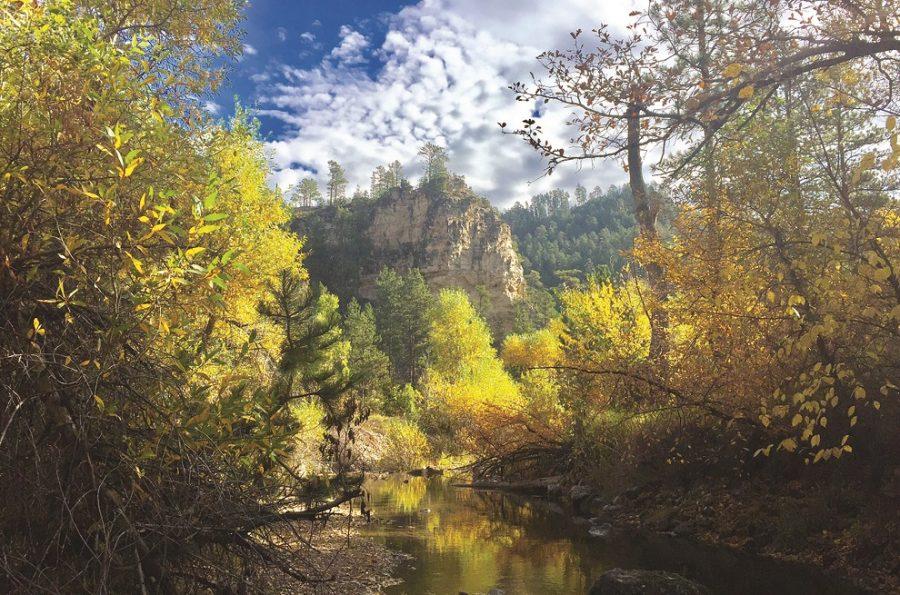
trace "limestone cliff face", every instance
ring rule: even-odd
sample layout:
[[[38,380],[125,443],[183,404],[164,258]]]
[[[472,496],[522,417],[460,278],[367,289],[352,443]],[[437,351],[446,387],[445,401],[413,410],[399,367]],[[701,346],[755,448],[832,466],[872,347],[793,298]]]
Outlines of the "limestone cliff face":
[[[429,196],[426,192],[410,189],[397,189],[380,199],[373,207],[365,234],[371,249],[370,257],[360,278],[359,294],[366,299],[374,299],[376,275],[384,266],[403,271],[417,267],[432,289],[454,287],[466,290],[475,304],[481,304],[489,320],[497,330],[508,331],[512,326],[515,302],[524,297],[525,285],[522,266],[514,248],[511,231],[499,214],[488,202],[469,193],[461,197]]]

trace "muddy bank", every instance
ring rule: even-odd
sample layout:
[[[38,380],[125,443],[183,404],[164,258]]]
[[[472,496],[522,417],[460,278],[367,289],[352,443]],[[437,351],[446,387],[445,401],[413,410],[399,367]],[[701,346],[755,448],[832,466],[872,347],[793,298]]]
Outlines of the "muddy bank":
[[[318,521],[303,523],[299,531],[284,535],[284,547],[290,550],[293,555],[303,560],[307,576],[317,578],[313,580],[304,580],[286,575],[274,569],[267,569],[253,577],[251,592],[291,595],[339,595],[380,593],[385,588],[398,582],[392,577],[398,564],[403,560],[404,556],[361,534],[361,529],[366,526],[366,520],[355,510],[353,516],[348,519],[348,510],[345,505],[337,514],[331,515],[327,522]]]

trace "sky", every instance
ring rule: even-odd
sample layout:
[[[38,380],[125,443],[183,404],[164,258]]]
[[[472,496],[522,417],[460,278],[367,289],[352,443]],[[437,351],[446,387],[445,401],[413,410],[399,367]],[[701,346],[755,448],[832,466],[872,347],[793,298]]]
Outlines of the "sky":
[[[393,0],[256,0],[246,10],[243,56],[230,65],[227,84],[205,103],[209,112],[225,118],[233,109],[235,98],[257,114],[273,167],[273,182],[284,188],[310,175],[324,185],[328,159],[338,160],[349,174],[351,193],[356,186],[367,188],[373,168],[399,159],[409,177],[416,178],[422,170],[416,152],[425,142],[434,142],[448,149],[450,170],[464,175],[471,187],[501,209],[555,187],[572,189],[579,183],[589,188],[623,182],[626,178],[620,163],[612,162],[564,166],[549,176],[544,175],[544,161],[518,137],[502,134],[498,122],[508,122],[511,126],[532,114],[533,105],[517,102],[508,85],[540,72],[536,57],[543,50],[570,47],[570,32],[578,28],[588,31],[601,23],[621,28],[634,4],[629,0],[423,0],[416,2]],[[537,114],[545,131],[565,143],[571,137],[564,110],[544,108]]]

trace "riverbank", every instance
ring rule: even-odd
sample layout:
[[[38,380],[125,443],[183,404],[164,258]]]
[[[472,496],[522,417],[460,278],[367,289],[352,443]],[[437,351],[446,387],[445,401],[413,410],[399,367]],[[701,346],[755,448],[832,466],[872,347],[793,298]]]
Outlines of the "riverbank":
[[[835,576],[846,577],[861,588],[878,593],[900,593],[900,545],[898,541],[900,515],[896,497],[863,489],[860,485],[811,484],[795,481],[785,483],[748,480],[728,483],[705,480],[687,486],[656,482],[627,490],[612,498],[596,495],[582,485],[569,488],[570,499],[583,515],[591,515],[594,526],[626,527],[675,535],[776,559],[810,564]]]
[[[379,593],[387,587],[398,583],[393,574],[405,555],[394,551],[362,533],[368,522],[356,511],[348,518],[349,508],[345,505],[329,517],[328,521],[303,522],[298,529],[284,536],[285,548],[293,555],[302,559],[310,577],[317,577],[315,581],[290,577],[274,568],[254,578],[252,591],[285,595],[359,595]]]

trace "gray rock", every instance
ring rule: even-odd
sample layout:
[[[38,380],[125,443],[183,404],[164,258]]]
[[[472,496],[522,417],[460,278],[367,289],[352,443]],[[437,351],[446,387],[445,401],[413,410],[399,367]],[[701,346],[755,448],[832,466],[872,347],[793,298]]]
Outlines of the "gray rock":
[[[573,524],[580,526],[586,525],[590,525],[590,520],[582,516],[574,516],[571,520]]]
[[[622,511],[624,509],[623,505],[617,504],[610,504],[603,507],[602,510],[605,513],[610,514]]]
[[[592,537],[605,538],[609,536],[612,530],[612,526],[608,523],[604,523],[590,527],[588,532]]]
[[[592,496],[592,490],[586,486],[576,485],[571,488],[569,495],[570,499],[574,502],[580,502]]]
[[[547,492],[549,496],[561,496],[563,493],[563,489],[562,485],[558,482],[550,482],[547,486]]]
[[[606,572],[597,579],[589,591],[589,595],[708,595],[709,591],[703,586],[680,575],[668,572],[633,569],[623,569],[617,568]]]
[[[600,496],[595,496],[591,501],[591,506],[598,509],[610,503],[606,498]]]
[[[634,499],[641,494],[641,487],[635,486],[625,490],[622,494],[625,498]]]

